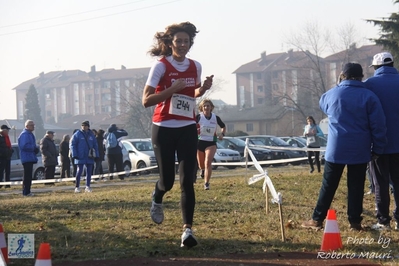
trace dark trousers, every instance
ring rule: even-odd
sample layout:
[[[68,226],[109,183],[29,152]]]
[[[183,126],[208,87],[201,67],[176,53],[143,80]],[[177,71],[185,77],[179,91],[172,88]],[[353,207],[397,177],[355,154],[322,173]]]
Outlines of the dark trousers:
[[[365,177],[367,163],[362,164],[347,165],[347,185],[348,191],[347,195],[348,204],[347,213],[349,222],[357,224],[361,223],[362,219],[361,215],[363,211],[363,201]],[[319,193],[319,197],[313,213],[312,219],[316,221],[324,221],[333,199],[341,178],[341,176],[345,167],[345,164],[337,164],[325,161],[322,185]]]
[[[56,165],[52,165],[50,166],[45,166],[44,170],[45,174],[45,179],[54,179],[55,171],[55,169]]]
[[[73,172],[72,173],[73,177],[76,177],[77,173],[77,166],[74,162],[74,159],[70,158],[71,163],[73,167]]]
[[[65,176],[69,177],[71,176],[71,172],[70,170],[71,166],[71,162],[69,158],[64,159],[61,163],[61,178],[65,178]]]
[[[175,179],[175,155],[177,152],[177,156],[179,164],[179,175],[181,194],[180,204],[182,211],[183,223],[192,225],[195,205],[195,199],[194,186],[193,184],[197,160],[196,158],[197,148],[197,143],[198,139],[196,125],[191,125],[179,128],[171,128],[161,127],[154,125],[152,127],[152,140],[155,154],[158,164],[160,178],[155,185],[154,201],[161,204],[164,194],[172,189]]]
[[[23,195],[27,195],[31,193],[31,188],[33,173],[33,162],[26,162],[28,163],[23,163],[24,172],[23,177],[23,182],[22,189]]]
[[[95,175],[100,175],[104,174],[102,165],[102,161],[100,160],[96,160],[95,163],[95,172],[94,170]]]
[[[395,209],[393,213],[394,219],[399,222],[399,211],[398,207],[399,201],[399,154],[386,154],[379,156],[379,158],[370,162],[370,173],[373,179],[375,190],[375,196],[377,211],[377,219],[380,224],[389,224],[392,218],[389,214],[390,198],[390,192],[389,190],[390,182],[393,188],[393,192],[395,203]]]
[[[0,182],[9,182],[10,180],[10,170],[11,160],[2,158],[1,160],[0,158]]]
[[[116,165],[116,172],[123,172],[123,154],[121,153],[119,154],[109,154],[107,155],[108,161],[108,169],[111,174],[115,172],[114,169]],[[121,174],[119,174],[119,178],[122,179],[124,179],[125,174],[123,173]]]
[[[320,157],[319,159],[320,152],[318,151],[309,151],[307,152],[308,158],[308,160],[311,170],[314,170],[314,166],[312,157],[313,155],[314,154],[318,172],[321,172],[321,168]]]

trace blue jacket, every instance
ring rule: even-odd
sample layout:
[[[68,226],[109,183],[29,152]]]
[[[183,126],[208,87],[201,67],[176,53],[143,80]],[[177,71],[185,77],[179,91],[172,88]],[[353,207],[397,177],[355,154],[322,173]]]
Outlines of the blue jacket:
[[[122,152],[122,145],[120,141],[123,137],[128,135],[128,134],[125,130],[121,129],[119,129],[115,126],[111,126],[108,128],[108,132],[104,135],[104,145],[106,144],[106,140],[109,133],[114,133],[116,138],[118,142],[118,145],[115,147],[106,149],[106,154],[121,154]]]
[[[34,134],[30,131],[26,129],[24,129],[21,133],[18,138],[18,144],[20,152],[21,163],[25,163],[30,162],[37,163],[38,159],[36,155],[36,154],[39,150],[36,144],[36,140]]]
[[[374,76],[368,79],[364,82],[366,87],[375,93],[379,99],[381,103],[386,118],[387,136],[388,143],[383,150],[382,154],[386,154],[399,153],[399,73],[394,67],[384,66],[375,70]]]
[[[74,157],[74,163],[77,164],[94,164],[94,158],[89,158],[89,147],[95,149],[97,158],[99,157],[98,146],[97,141],[92,131],[90,129],[86,132],[82,130],[77,130],[73,135],[70,142],[70,148],[72,156],[73,159]],[[86,141],[87,138],[87,143]]]
[[[319,104],[321,109],[329,118],[329,131],[327,146],[325,156],[325,160],[329,162],[341,164],[358,164],[370,162],[371,157],[371,150],[380,155],[386,144],[386,135],[385,116],[380,102],[375,94],[366,89],[363,82],[355,80],[344,80],[337,86],[328,91],[322,95]]]

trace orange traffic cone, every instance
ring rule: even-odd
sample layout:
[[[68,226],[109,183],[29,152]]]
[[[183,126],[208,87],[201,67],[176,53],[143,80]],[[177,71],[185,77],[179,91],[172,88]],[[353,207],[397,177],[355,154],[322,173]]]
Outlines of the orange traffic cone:
[[[331,209],[329,210],[328,210],[326,223],[321,246],[321,251],[326,251],[335,250],[339,249],[343,247],[341,238],[338,226],[338,223],[337,223],[335,210]]]
[[[50,244],[48,243],[41,243],[39,249],[37,257],[35,264],[35,266],[52,266],[51,255],[50,248]]]
[[[0,246],[2,254],[6,263],[10,262],[9,261],[8,256],[8,251],[7,247],[4,233],[2,224],[0,222]]]

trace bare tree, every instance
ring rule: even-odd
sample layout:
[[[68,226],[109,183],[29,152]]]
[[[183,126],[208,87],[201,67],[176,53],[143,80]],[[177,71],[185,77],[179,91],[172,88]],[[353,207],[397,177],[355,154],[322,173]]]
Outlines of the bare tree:
[[[308,22],[299,30],[293,29],[290,34],[286,37],[286,43],[295,50],[296,57],[290,67],[297,69],[297,78],[292,80],[291,86],[296,89],[289,93],[280,91],[280,101],[284,101],[286,105],[301,113],[304,119],[307,115],[312,115],[319,119],[325,117],[318,104],[320,98],[330,87],[328,80],[326,68],[326,62],[323,58],[329,53],[337,53],[337,50],[345,51],[342,61],[343,64],[350,61],[354,52],[354,48],[356,47],[355,40],[358,40],[354,25],[350,23],[346,23],[334,32],[321,26],[316,22]]]

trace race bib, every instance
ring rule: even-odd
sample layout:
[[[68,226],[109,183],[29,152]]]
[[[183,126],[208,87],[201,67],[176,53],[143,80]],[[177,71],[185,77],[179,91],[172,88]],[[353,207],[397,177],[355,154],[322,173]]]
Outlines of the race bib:
[[[169,110],[169,114],[177,115],[186,117],[191,118],[193,118],[193,112],[195,105],[195,99],[192,97],[186,95],[178,94],[173,94],[171,98],[170,106]]]
[[[311,137],[307,137],[307,145],[310,145],[315,143],[316,141],[316,140],[315,136],[309,136]]]
[[[201,128],[201,135],[204,136],[214,136],[215,129],[213,127],[203,126]]]

